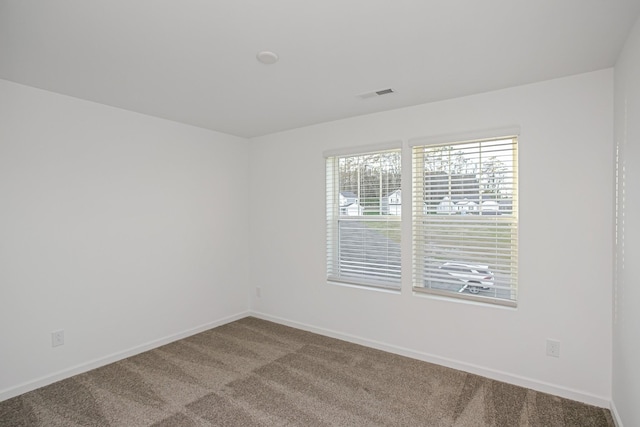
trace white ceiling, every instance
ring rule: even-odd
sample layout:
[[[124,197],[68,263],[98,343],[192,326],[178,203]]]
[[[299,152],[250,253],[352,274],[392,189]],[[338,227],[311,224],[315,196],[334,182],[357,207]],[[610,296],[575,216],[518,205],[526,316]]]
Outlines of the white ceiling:
[[[0,0],[0,78],[92,101],[245,137],[251,137],[337,119],[461,96],[611,67],[640,11],[639,0],[218,0]],[[259,64],[255,55],[262,50],[272,50],[281,57],[275,65]],[[363,100],[356,95],[391,87],[397,93]]]

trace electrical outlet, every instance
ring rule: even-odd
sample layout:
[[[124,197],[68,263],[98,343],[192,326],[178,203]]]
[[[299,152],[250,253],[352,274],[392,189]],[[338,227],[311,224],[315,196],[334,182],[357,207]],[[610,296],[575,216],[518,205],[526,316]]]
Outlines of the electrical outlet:
[[[63,330],[59,330],[51,333],[52,345],[52,347],[55,347],[60,346],[64,344],[64,332]]]
[[[256,287],[256,297],[260,298],[261,296],[261,289],[260,287]]]
[[[556,340],[548,339],[547,340],[546,352],[547,356],[549,356],[558,358],[560,355],[560,342]]]

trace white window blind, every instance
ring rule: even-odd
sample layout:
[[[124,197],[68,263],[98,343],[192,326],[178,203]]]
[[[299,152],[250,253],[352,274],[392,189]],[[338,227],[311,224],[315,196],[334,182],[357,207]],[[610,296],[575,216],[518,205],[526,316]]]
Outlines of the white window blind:
[[[327,158],[326,188],[327,192],[327,280],[360,285],[399,289],[401,278],[400,220],[401,212],[401,156],[400,149],[393,149],[350,155],[331,156]]]
[[[517,136],[509,136],[464,142],[413,146],[413,287],[417,291],[515,306],[517,297],[518,231]]]

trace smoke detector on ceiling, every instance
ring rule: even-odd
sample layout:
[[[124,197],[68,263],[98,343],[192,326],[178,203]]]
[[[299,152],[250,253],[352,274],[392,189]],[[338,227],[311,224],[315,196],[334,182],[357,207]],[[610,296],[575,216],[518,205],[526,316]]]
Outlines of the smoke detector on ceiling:
[[[376,90],[378,91],[369,92],[358,95],[358,97],[362,99],[366,99],[381,96],[390,94],[395,93],[394,89],[390,88],[385,88],[387,89]]]

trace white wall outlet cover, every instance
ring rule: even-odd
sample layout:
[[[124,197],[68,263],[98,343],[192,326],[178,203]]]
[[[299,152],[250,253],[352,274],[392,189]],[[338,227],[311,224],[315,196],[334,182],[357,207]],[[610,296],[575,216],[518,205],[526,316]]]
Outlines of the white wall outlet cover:
[[[560,343],[558,340],[554,340],[548,339],[547,342],[546,354],[549,356],[554,357],[559,357],[560,353]]]
[[[52,343],[52,347],[55,347],[60,346],[64,344],[64,333],[63,329],[58,331],[53,331],[51,334]]]

